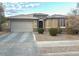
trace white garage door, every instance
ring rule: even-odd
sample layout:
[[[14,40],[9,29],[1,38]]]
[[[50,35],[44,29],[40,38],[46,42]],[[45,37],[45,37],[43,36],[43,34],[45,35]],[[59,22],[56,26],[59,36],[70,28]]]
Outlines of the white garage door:
[[[12,21],[11,22],[11,32],[32,32],[33,31],[32,24],[32,20],[14,20]]]

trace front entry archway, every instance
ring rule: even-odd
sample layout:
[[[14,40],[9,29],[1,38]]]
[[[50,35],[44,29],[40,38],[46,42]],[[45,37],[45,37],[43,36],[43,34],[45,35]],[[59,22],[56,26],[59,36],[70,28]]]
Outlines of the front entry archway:
[[[43,28],[43,21],[39,21],[38,23],[38,27],[41,28]]]

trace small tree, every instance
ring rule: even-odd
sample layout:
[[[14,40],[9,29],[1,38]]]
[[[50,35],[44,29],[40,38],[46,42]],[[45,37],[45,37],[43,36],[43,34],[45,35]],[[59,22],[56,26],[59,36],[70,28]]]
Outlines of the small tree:
[[[7,19],[3,16],[1,16],[0,20],[1,18],[0,23],[0,31],[2,31],[2,24],[6,22]]]
[[[0,31],[2,31],[2,26],[1,26],[5,21],[6,23],[6,20],[4,16],[4,12],[3,5],[0,1]]]

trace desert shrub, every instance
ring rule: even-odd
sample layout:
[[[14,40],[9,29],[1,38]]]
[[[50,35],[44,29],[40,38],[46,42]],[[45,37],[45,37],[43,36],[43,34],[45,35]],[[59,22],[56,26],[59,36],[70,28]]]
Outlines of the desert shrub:
[[[79,31],[77,30],[73,30],[73,34],[78,34]]]
[[[66,28],[67,35],[68,34],[73,34],[73,29],[71,28]]]
[[[66,30],[67,34],[78,34],[79,31],[77,30],[75,30],[71,28],[67,28]]]
[[[43,34],[44,33],[44,29],[42,28],[38,28],[37,30],[39,34]]]
[[[56,36],[58,32],[57,29],[58,28],[50,28],[49,30],[49,34],[52,36]]]

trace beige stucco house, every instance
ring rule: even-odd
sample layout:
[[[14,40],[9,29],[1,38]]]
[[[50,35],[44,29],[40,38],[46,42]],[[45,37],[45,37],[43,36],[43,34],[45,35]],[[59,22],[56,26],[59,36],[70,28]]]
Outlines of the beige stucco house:
[[[9,27],[11,32],[31,32],[36,31],[37,28],[43,28],[44,30],[48,30],[50,28],[66,28],[66,23],[67,19],[66,16],[62,15],[57,15],[57,14],[49,16],[48,14],[38,13],[32,13],[34,14],[20,15],[14,16],[8,17],[8,18],[10,22],[9,23]]]

